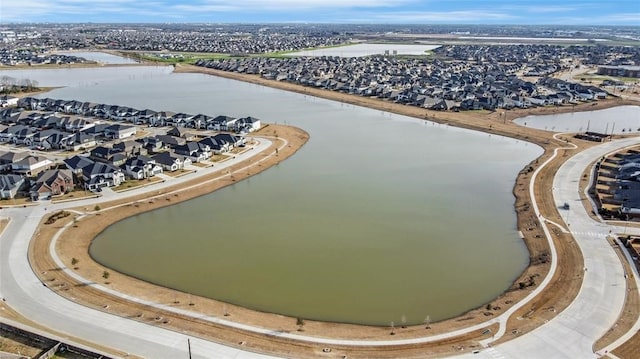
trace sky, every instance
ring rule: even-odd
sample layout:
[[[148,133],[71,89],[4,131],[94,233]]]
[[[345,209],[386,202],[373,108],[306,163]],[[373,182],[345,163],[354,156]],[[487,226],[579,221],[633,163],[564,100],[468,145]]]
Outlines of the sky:
[[[432,0],[0,0],[0,23],[35,22],[80,23],[84,22],[107,23],[185,23],[364,23],[387,24],[458,24],[603,25],[623,25],[640,26],[640,0]]]

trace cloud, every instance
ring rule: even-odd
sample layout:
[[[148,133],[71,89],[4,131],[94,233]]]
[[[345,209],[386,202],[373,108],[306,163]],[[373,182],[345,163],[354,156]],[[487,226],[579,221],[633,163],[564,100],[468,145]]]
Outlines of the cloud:
[[[555,18],[548,22],[551,24],[583,25],[609,25],[613,24],[624,25],[637,25],[640,21],[640,13],[615,13],[613,14],[607,14],[593,17],[579,16],[568,16]]]
[[[258,13],[272,13],[282,12],[290,15],[293,12],[311,12],[319,10],[374,9],[383,8],[387,9],[402,6],[418,0],[268,0],[185,0],[181,1],[171,0],[23,0],[1,0],[0,5],[0,22],[17,21],[40,21],[46,17],[48,22],[53,18],[70,15],[79,15],[78,21],[82,21],[88,17],[98,17],[105,18],[110,15],[115,15],[119,14],[163,17],[188,19],[192,16],[201,16],[209,14],[226,13],[235,13],[238,17],[247,12]],[[149,19],[142,19],[139,21],[149,21]]]
[[[390,8],[402,6],[412,1],[406,0],[271,0],[267,1],[259,0],[202,0],[187,4],[176,4],[171,6],[174,10],[189,12],[222,12],[237,11],[264,12],[295,11],[307,11],[329,9],[352,9],[375,8]]]
[[[627,13],[611,14],[599,17],[599,20],[603,23],[627,23],[631,24],[636,25],[640,24],[640,12],[635,13]]]
[[[425,22],[436,23],[484,23],[488,20],[493,21],[506,21],[518,19],[520,17],[501,12],[496,12],[480,10],[467,10],[463,11],[427,11],[405,12],[377,13],[371,13],[361,19],[350,19],[358,22],[369,21],[399,23],[421,23]]]
[[[532,6],[514,7],[514,9],[520,9],[529,13],[553,13],[570,12],[575,11],[578,9],[575,7],[563,5],[546,5],[544,6]]]
[[[77,16],[76,21],[80,22],[85,20],[87,16],[127,15],[136,14],[146,16],[163,15],[167,15],[154,9],[162,9],[164,3],[156,1],[137,0],[93,0],[89,3],[84,0],[34,0],[8,1],[3,0],[0,6],[0,22],[19,21],[48,21],[55,21],[55,18],[62,15],[64,16],[73,15]]]
[[[555,3],[551,0],[538,0],[537,4],[500,0],[471,1],[466,0],[434,1],[430,0],[0,0],[0,23],[13,22],[131,22],[195,21],[234,22],[250,21],[255,22],[303,22],[378,23],[417,23],[512,24],[617,24],[637,25],[640,21],[639,13],[619,13],[619,3],[632,4],[631,0],[617,0],[616,4],[586,0],[567,0]]]

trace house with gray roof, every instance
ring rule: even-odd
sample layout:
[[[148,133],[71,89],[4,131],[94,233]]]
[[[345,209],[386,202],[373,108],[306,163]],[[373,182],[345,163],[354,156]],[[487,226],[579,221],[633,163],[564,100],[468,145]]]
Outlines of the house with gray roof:
[[[25,158],[29,156],[29,153],[25,151],[17,152],[10,151],[0,155],[0,171],[4,171],[10,169],[12,164]]]
[[[207,159],[211,157],[210,148],[206,143],[192,142],[187,142],[186,144],[174,147],[174,152],[179,155],[187,157],[193,162],[200,162]]]
[[[13,174],[2,174],[0,177],[0,199],[11,199],[15,198],[18,193],[27,188],[27,183],[24,176]]]
[[[111,164],[99,162],[95,162],[82,168],[82,177],[85,189],[92,191],[96,191],[104,187],[115,187],[121,184],[125,179],[125,175],[121,169]]]
[[[162,166],[158,165],[155,160],[149,157],[143,155],[139,155],[128,159],[122,167],[123,167],[125,175],[126,175],[134,179],[138,179],[139,180],[152,177],[163,172]]]
[[[109,138],[116,139],[123,139],[129,137],[134,136],[137,130],[135,126],[122,125],[118,124],[114,124],[106,128],[104,131],[105,136]]]
[[[79,156],[77,155],[66,159],[62,161],[68,169],[72,171],[73,174],[80,176],[82,173],[83,168],[93,164],[95,162],[89,158],[84,156]]]
[[[191,164],[191,160],[187,157],[175,154],[176,153],[168,152],[162,152],[152,156],[152,159],[163,168],[163,170],[172,172],[178,170],[183,169],[187,166]]]
[[[49,168],[53,163],[52,161],[47,158],[39,156],[34,156],[30,155],[18,161],[11,164],[11,170],[13,173],[20,174],[28,176],[35,176],[41,172]]]
[[[70,151],[77,151],[85,149],[94,148],[97,144],[95,136],[86,134],[81,132],[78,132],[66,138],[63,144],[64,147],[58,147],[60,148],[64,148]]]

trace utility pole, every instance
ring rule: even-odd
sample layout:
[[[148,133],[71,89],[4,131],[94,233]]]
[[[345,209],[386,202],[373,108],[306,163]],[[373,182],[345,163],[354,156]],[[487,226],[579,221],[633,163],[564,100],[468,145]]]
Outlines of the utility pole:
[[[187,338],[188,347],[188,351],[189,359],[192,359],[191,349],[190,340],[191,339]]]

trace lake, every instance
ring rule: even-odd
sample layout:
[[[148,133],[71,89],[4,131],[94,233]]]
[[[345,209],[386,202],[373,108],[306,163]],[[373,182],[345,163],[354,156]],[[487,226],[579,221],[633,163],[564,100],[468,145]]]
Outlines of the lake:
[[[536,116],[527,116],[514,120],[518,125],[556,132],[586,132],[586,131],[610,134],[636,133],[640,132],[640,106],[620,106],[606,109],[583,112],[578,112]]]
[[[61,84],[72,84],[41,96],[197,114],[259,117],[264,121],[295,125],[311,133],[309,142],[292,158],[256,176],[203,197],[126,219],[103,231],[89,248],[92,256],[101,264],[150,282],[264,311],[318,320],[378,325],[405,320],[407,324],[422,323],[427,315],[434,321],[452,317],[488,302],[505,291],[528,264],[528,253],[517,232],[512,191],[517,172],[543,152],[538,146],[522,141],[447,126],[202,74],[171,74],[164,68],[136,67],[134,75],[119,68],[60,73],[68,70],[36,70],[24,75],[43,83],[58,78]]]
[[[88,60],[98,62],[104,64],[129,64],[138,63],[135,60],[107,53],[95,51],[60,51],[55,53],[64,55],[80,57],[84,58]]]

